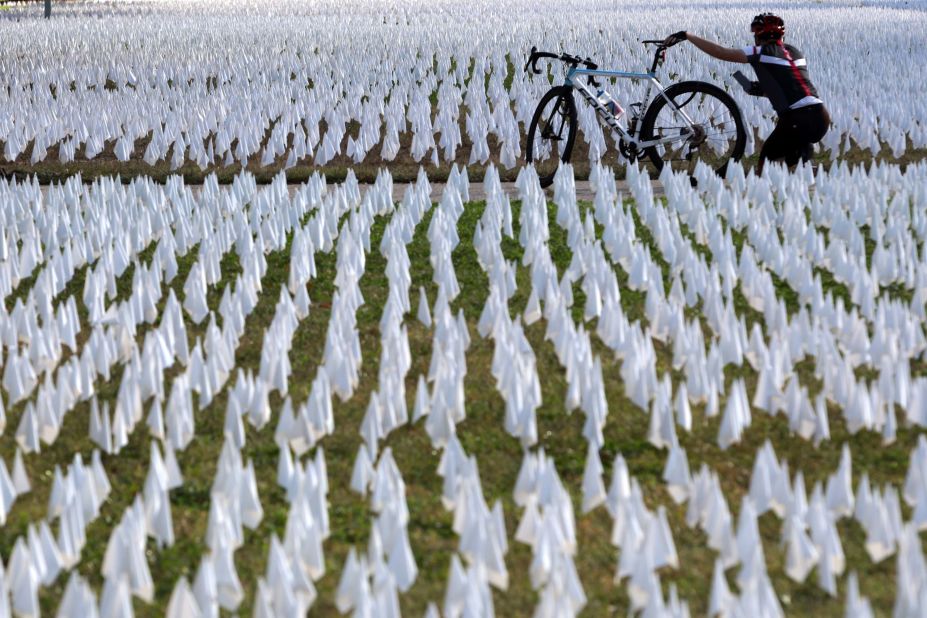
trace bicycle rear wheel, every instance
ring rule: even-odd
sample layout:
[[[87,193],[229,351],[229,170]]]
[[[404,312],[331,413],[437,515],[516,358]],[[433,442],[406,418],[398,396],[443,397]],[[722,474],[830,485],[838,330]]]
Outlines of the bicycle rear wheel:
[[[526,162],[534,164],[542,187],[546,187],[551,184],[561,161],[569,162],[577,130],[577,114],[571,86],[557,86],[545,93],[536,109],[528,129],[526,149]]]
[[[746,143],[746,131],[740,111],[732,97],[715,85],[703,82],[690,81],[673,84],[665,90],[666,97],[672,100],[679,110],[670,105],[664,97],[658,95],[648,108],[642,121],[640,139],[644,141],[672,137],[679,138],[667,143],[649,147],[644,150],[659,172],[668,163],[674,171],[687,171],[690,175],[694,172],[696,163],[702,161],[723,176],[730,160],[739,160],[743,155]],[[679,109],[685,112],[695,125],[692,129]]]

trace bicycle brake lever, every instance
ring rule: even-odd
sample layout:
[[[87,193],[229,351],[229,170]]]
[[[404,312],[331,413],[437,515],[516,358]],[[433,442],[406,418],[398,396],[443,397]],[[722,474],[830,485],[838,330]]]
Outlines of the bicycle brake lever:
[[[532,63],[532,61],[537,50],[536,46],[532,46],[531,51],[529,57],[524,66],[523,72],[528,72],[529,67]]]

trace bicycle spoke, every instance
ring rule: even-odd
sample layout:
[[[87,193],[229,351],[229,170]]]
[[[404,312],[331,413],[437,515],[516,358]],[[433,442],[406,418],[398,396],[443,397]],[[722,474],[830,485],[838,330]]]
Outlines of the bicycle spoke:
[[[666,139],[670,140],[653,147],[661,159],[675,169],[685,170],[691,173],[697,161],[702,161],[716,169],[720,168],[730,159],[737,144],[738,127],[737,120],[726,102],[709,93],[685,91],[672,96],[674,105],[664,104],[658,114],[649,138],[655,140]]]
[[[570,136],[573,130],[568,104],[568,100],[560,96],[547,101],[544,108],[539,114],[539,118],[532,142],[532,161],[540,177],[551,176],[556,170],[569,144]]]

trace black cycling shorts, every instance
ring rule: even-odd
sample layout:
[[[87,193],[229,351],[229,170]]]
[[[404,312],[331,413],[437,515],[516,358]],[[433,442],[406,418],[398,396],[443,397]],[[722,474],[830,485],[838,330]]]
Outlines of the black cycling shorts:
[[[776,126],[767,139],[760,152],[760,161],[769,160],[773,161],[784,160],[789,167],[797,164],[799,160],[806,161],[810,159],[813,149],[813,144],[819,142],[827,132],[830,125],[830,116],[824,104],[817,104],[790,111],[780,116]]]

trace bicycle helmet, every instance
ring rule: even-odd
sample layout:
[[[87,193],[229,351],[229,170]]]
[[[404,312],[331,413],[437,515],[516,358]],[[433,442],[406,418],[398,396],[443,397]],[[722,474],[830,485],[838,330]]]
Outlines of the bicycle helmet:
[[[771,13],[763,13],[754,17],[751,23],[751,30],[754,35],[762,40],[779,40],[784,36],[785,32],[784,21],[779,17]]]

